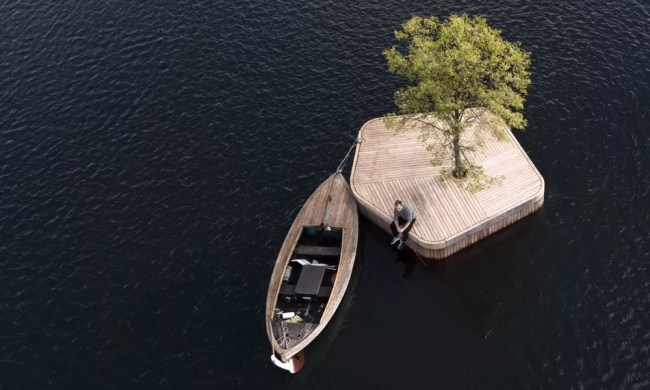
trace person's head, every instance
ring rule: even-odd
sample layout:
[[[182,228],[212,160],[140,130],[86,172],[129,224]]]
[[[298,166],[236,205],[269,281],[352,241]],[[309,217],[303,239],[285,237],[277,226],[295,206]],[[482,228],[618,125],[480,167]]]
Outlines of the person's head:
[[[395,203],[395,208],[398,212],[402,210],[403,206],[403,204],[401,200],[396,200]]]

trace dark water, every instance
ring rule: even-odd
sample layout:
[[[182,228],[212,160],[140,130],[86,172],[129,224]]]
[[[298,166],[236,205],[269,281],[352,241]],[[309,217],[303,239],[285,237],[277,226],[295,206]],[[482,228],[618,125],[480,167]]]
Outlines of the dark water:
[[[650,384],[650,216],[650,5],[644,1],[390,1],[338,2],[66,1],[4,1],[0,7],[0,389],[65,389],[394,388],[489,389],[522,388],[647,388]],[[516,134],[546,180],[547,198],[543,211],[447,261],[427,267],[412,259],[397,261],[385,244],[387,238],[366,222],[362,229],[363,250],[358,286],[351,291],[347,308],[314,351],[306,371],[292,377],[272,366],[263,321],[264,297],[275,256],[293,216],[306,197],[336,166],[362,123],[392,109],[391,92],[401,84],[387,72],[380,52],[392,42],[391,31],[412,14],[443,16],[462,11],[485,14],[492,25],[533,53],[533,82],[526,108],[529,130]]]

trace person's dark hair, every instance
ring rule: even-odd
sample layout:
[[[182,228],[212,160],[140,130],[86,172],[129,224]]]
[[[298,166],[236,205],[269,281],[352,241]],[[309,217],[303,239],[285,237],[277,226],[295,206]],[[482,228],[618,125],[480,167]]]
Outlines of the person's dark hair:
[[[396,200],[395,202],[395,206],[401,205],[403,204],[401,200]]]

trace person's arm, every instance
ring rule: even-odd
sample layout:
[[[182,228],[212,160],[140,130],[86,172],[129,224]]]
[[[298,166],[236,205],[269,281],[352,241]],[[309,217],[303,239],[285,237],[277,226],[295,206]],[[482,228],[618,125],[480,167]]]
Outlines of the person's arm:
[[[397,229],[399,233],[403,233],[403,231],[404,231],[409,227],[412,222],[412,220],[408,221],[402,228],[398,227],[398,229]]]
[[[405,216],[407,220],[407,221],[401,229],[398,225],[398,229],[399,233],[402,233],[409,227],[413,220],[413,210],[409,208],[407,208],[409,206],[405,206],[405,208],[407,209],[402,209],[404,210],[406,215]]]

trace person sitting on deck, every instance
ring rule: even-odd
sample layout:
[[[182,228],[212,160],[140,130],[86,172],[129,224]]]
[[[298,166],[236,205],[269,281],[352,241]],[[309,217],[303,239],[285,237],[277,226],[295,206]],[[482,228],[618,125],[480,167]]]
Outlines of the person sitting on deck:
[[[393,221],[390,226],[390,229],[394,237],[391,242],[391,246],[400,241],[396,249],[401,250],[405,241],[407,241],[409,233],[413,226],[416,220],[415,212],[412,206],[405,204],[400,200],[395,200],[395,207],[393,213]]]

